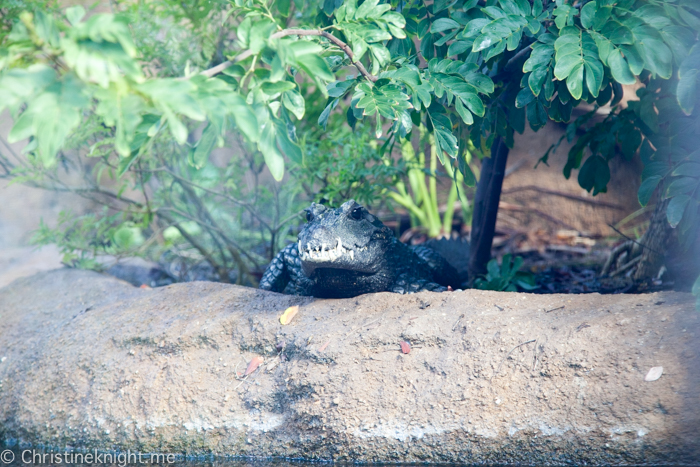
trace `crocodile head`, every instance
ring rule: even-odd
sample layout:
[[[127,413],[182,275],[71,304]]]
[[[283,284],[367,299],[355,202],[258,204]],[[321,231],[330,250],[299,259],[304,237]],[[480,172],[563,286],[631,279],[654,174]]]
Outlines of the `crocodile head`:
[[[303,271],[307,277],[314,278],[320,289],[327,289],[336,296],[344,290],[355,291],[351,296],[358,295],[357,290],[372,289],[384,286],[392,280],[392,275],[388,274],[387,259],[389,252],[396,240],[391,230],[353,199],[336,209],[330,209],[320,204],[313,203],[306,209],[308,222],[301,231],[298,237],[298,249]],[[323,290],[319,290],[319,296],[323,296]]]

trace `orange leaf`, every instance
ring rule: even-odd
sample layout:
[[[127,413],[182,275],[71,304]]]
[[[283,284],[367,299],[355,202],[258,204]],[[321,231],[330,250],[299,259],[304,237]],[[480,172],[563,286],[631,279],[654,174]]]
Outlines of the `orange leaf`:
[[[407,342],[404,341],[400,343],[400,347],[403,354],[407,354],[410,353],[411,349],[410,344]]]
[[[260,364],[264,362],[264,358],[259,356],[256,356],[250,361],[244,374],[244,376],[247,376],[254,372],[259,366]]]
[[[287,308],[284,313],[280,316],[280,322],[282,325],[286,325],[290,323],[299,310],[299,306],[292,306],[288,308]]]

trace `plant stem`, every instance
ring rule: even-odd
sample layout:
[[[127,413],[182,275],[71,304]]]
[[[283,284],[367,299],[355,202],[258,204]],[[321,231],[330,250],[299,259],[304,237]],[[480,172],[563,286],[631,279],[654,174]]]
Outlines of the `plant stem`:
[[[370,73],[368,71],[361,62],[355,60],[355,57],[351,49],[347,44],[326,31],[318,29],[311,30],[291,28],[279,31],[271,35],[269,39],[277,39],[292,35],[301,36],[319,36],[325,38],[340,48],[350,60],[350,61],[366,79],[372,82],[376,82],[378,78]],[[246,51],[237,56],[233,61],[226,61],[216,66],[201,72],[204,76],[211,77],[219,73],[233,64],[254,55],[255,54],[249,50]]]
[[[469,267],[469,275],[472,280],[486,272],[486,266],[491,257],[491,249],[494,235],[501,192],[509,150],[502,138],[497,136],[491,148],[491,157],[483,158],[481,174],[477,187],[472,225]]]

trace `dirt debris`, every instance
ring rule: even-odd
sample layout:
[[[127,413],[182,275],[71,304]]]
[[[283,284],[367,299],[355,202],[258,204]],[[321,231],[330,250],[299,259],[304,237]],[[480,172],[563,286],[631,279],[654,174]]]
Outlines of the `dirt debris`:
[[[217,283],[196,282],[143,290],[98,273],[64,269],[21,279],[0,290],[0,439],[9,445],[37,444],[151,452],[204,453],[291,457],[344,461],[566,464],[690,464],[700,462],[700,344],[700,317],[689,294],[666,292],[643,295],[538,295],[476,291],[398,295],[385,292],[338,301],[288,296]],[[297,304],[301,311],[289,325],[280,325],[281,313]],[[654,381],[644,381],[650,368],[663,366],[663,376]],[[260,362],[255,371],[245,371],[256,357]],[[410,344],[410,353],[402,353],[402,342]]]

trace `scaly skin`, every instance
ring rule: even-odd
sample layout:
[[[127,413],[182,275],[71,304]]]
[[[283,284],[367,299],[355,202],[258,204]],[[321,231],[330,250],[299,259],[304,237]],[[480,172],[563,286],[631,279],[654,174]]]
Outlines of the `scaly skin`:
[[[288,246],[278,253],[266,270],[260,282],[261,289],[289,294],[333,298],[346,298],[368,293],[387,291],[398,293],[410,293],[427,290],[432,291],[444,291],[448,285],[457,288],[461,284],[456,270],[438,253],[426,247],[410,247],[400,242],[387,227],[354,200],[350,200],[335,210],[313,203],[307,210],[308,222],[299,235],[297,243]]]

